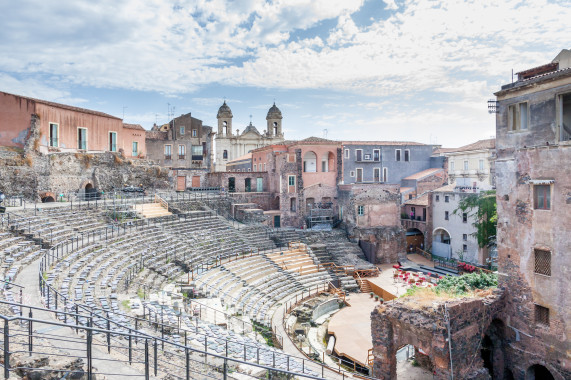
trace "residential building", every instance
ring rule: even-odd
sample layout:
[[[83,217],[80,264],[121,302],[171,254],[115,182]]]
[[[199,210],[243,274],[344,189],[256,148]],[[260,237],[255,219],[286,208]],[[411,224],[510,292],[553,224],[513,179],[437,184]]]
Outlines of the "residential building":
[[[506,341],[502,343],[502,360],[513,379],[571,379],[570,337],[571,332],[571,289],[567,283],[570,271],[571,225],[571,78],[571,50],[563,50],[552,62],[517,73],[518,81],[504,85],[496,94],[496,174],[498,229],[497,233],[499,276],[500,285],[507,294],[505,317],[502,324]]]
[[[477,229],[474,225],[475,219],[475,213],[472,211],[462,212],[459,208],[461,200],[475,193],[463,191],[454,184],[451,184],[428,193],[428,206],[430,210],[429,215],[431,215],[431,231],[426,232],[431,235],[431,239],[427,239],[426,243],[433,255],[440,256],[448,259],[453,258],[460,261],[481,264],[485,264],[488,257],[488,249],[484,248],[480,249],[475,234]]]
[[[188,113],[175,118],[161,126],[154,125],[152,129],[146,133],[146,143],[148,154],[148,158],[153,160],[161,166],[176,170],[177,178],[177,190],[184,190],[188,187],[198,188],[204,185],[204,177],[211,167],[211,155],[213,139],[212,127],[203,125],[202,121],[193,117]]]
[[[262,171],[258,169],[256,164],[253,170],[252,161],[252,153],[248,153],[244,155],[233,160],[227,162],[226,167],[226,172],[241,172]]]
[[[59,152],[114,152],[121,153],[128,157],[143,157],[146,153],[145,141],[142,127],[131,124],[124,124],[121,118],[100,112],[23,96],[0,92],[0,145],[23,148],[27,146],[42,153]]]
[[[455,183],[457,187],[474,189],[489,190],[495,187],[495,138],[480,140],[474,143],[458,148],[441,148],[435,151],[435,155],[444,156],[448,158],[448,176],[451,183]]]
[[[344,141],[343,146],[343,184],[360,183],[376,183],[399,184],[403,178],[430,168],[442,168],[444,164],[444,157],[433,156],[435,146],[412,142],[365,141]]]
[[[226,165],[229,162],[250,152],[255,149],[269,145],[279,143],[284,141],[284,136],[282,130],[282,114],[278,107],[274,104],[269,110],[266,117],[267,129],[260,133],[251,121],[241,134],[238,128],[235,134],[233,133],[232,126],[233,115],[231,110],[224,100],[223,104],[219,109],[217,114],[218,126],[218,131],[216,135],[216,144],[215,171],[222,172],[227,170]]]

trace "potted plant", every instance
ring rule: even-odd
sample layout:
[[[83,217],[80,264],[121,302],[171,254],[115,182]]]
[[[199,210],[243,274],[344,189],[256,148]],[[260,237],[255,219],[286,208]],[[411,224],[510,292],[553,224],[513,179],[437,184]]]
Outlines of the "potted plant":
[[[384,299],[382,298],[380,298],[380,303],[383,304],[384,303]]]
[[[373,296],[375,297],[375,301],[378,301],[379,300],[379,296],[377,295]]]
[[[373,298],[374,294],[373,292],[370,292],[370,298]]]

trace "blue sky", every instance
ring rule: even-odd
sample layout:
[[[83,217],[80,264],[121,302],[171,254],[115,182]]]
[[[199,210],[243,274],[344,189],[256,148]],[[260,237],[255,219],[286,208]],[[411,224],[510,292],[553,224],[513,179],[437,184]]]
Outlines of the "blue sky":
[[[0,90],[106,112],[149,129],[156,120],[160,124],[167,122],[168,103],[175,108],[176,115],[190,112],[206,124],[216,126],[216,111],[225,97],[234,114],[234,127],[243,130],[252,117],[253,124],[263,131],[267,111],[274,101],[282,111],[284,131],[287,139],[300,139],[313,135],[340,140],[409,140],[455,147],[493,136],[495,129],[495,118],[487,113],[486,102],[501,85],[511,81],[511,73],[549,62],[564,48],[570,48],[570,1],[521,1],[303,0],[170,0],[152,1],[130,0],[69,1],[57,0],[0,0]]]

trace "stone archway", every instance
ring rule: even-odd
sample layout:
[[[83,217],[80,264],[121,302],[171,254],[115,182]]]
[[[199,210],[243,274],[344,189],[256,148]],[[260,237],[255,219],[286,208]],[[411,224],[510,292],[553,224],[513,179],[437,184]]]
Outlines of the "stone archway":
[[[43,192],[41,193],[40,194],[41,202],[44,203],[48,203],[55,202],[57,198],[57,196],[52,192]]]
[[[525,379],[528,380],[554,380],[554,377],[548,369],[544,366],[540,364],[534,364],[527,369]]]
[[[505,340],[505,325],[501,319],[493,319],[487,329],[482,340],[480,353],[483,360],[484,366],[488,370],[491,377],[498,380],[504,380],[508,377],[506,374],[505,357],[503,343]]]

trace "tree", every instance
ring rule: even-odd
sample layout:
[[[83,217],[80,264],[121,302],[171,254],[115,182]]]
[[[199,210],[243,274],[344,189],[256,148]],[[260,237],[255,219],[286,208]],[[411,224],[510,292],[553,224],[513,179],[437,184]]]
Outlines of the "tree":
[[[467,213],[468,218],[473,217],[475,220],[473,224],[477,231],[471,235],[477,238],[478,244],[480,248],[489,247],[495,244],[496,240],[497,224],[496,193],[494,189],[476,194],[471,194],[460,201],[458,208],[454,210],[454,214],[463,213]]]

